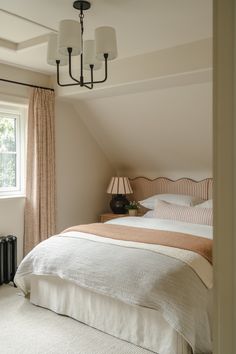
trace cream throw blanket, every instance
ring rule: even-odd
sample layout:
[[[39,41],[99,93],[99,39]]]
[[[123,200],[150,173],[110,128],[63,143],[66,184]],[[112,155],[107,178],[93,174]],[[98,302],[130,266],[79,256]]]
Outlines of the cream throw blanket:
[[[19,266],[15,279],[16,284],[26,293],[30,291],[30,274],[49,275],[54,275],[73,282],[80,286],[130,304],[151,308],[161,312],[166,321],[187,340],[196,354],[206,354],[212,352],[211,332],[211,291],[207,288],[193,269],[179,259],[156,252],[150,248],[157,246],[139,243],[109,239],[81,232],[75,232],[71,231],[52,237],[36,246],[26,257]]]
[[[198,237],[178,232],[169,231],[161,230],[157,230],[142,228],[120,225],[97,223],[91,224],[74,226],[67,229],[62,232],[76,231],[88,234],[93,234],[97,236],[126,241],[138,242],[151,244],[155,244],[177,248],[188,250],[199,254],[211,263],[212,263],[212,240],[207,239],[203,237]]]

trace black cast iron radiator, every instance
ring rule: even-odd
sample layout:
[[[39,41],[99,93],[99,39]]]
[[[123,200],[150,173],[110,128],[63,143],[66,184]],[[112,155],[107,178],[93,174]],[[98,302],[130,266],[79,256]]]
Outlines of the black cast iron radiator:
[[[0,285],[13,281],[15,273],[16,273],[17,261],[17,240],[16,236],[10,235],[6,236],[4,236],[0,237]]]

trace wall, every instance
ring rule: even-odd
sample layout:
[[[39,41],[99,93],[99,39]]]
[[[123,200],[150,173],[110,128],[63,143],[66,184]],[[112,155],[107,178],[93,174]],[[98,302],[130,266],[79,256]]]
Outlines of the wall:
[[[82,93],[75,87],[59,90],[60,99],[56,104],[56,122],[57,186],[57,209],[58,231],[72,224],[95,221],[101,212],[107,210],[107,197],[105,191],[110,176],[115,173],[132,176],[143,175],[153,178],[163,174],[173,179],[184,176],[200,179],[212,175],[212,108],[211,59],[211,38],[164,50],[114,62],[111,68],[112,75],[106,84],[100,88]],[[0,233],[11,233],[13,229],[19,238],[18,260],[22,258],[23,213],[24,201],[19,199],[9,200],[0,199]],[[32,83],[44,86],[50,86],[50,79],[46,75],[0,64],[0,77]],[[8,100],[26,100],[29,94],[29,88],[0,83],[0,95]],[[13,211],[9,220],[9,210]],[[67,96],[68,102],[64,101]]]
[[[46,75],[34,72],[30,70],[26,70],[22,69],[16,67],[3,64],[0,64],[0,78],[11,80],[18,81],[45,87],[51,87],[50,83],[51,79]],[[26,86],[16,85],[11,84],[0,81],[0,95],[4,96],[5,95],[13,97],[13,102],[16,98],[22,98],[24,99],[29,97],[30,88]]]
[[[184,176],[199,179],[212,176],[212,82],[193,84],[143,92],[89,100],[75,104],[76,109],[80,109],[83,120],[107,156],[115,164],[118,174],[133,177],[138,175],[154,178],[162,175],[172,178],[179,178]]]
[[[93,138],[73,107],[69,103],[58,101],[56,105],[56,161],[57,183],[57,224],[58,232],[69,226],[82,223],[86,223],[98,221],[98,218],[101,213],[107,210],[107,199],[106,190],[110,177],[114,174],[114,170],[97,143]]]
[[[15,198],[5,198],[7,199],[0,198],[0,235],[4,235],[13,234],[17,236],[18,240],[17,254],[18,262],[22,258],[23,252],[23,241],[24,219],[24,209],[25,199],[22,197]]]
[[[125,58],[109,63],[109,78],[102,86],[98,85],[92,92],[73,86],[69,90],[59,89],[57,94],[66,96],[71,95],[70,99],[74,101],[74,105],[87,127],[119,174],[131,176],[143,175],[153,178],[164,175],[174,179],[185,176],[197,179],[212,176],[212,37],[149,53],[141,54],[131,58]]]
[[[107,159],[84,125],[70,103],[56,100],[56,155],[57,189],[57,227],[59,231],[70,225],[75,224],[92,222],[97,220],[100,213],[106,210],[107,198],[105,191],[110,178],[114,171]],[[24,211],[24,198],[0,198],[0,235],[13,233],[17,235],[18,239],[18,262],[22,259],[23,251]],[[15,80],[20,80],[31,83],[48,86],[50,81],[46,75],[34,73],[30,71],[19,69],[4,65],[0,65],[0,77],[3,77]],[[28,103],[29,88],[0,82],[0,101],[19,103]]]
[[[19,197],[15,198],[0,198],[0,235],[13,234],[17,235],[18,239],[18,251],[17,249],[18,262],[22,259],[23,253],[23,244],[24,222],[24,197]],[[8,65],[0,64],[0,77],[3,78],[18,81],[23,81],[32,84],[47,86],[49,85],[49,80],[48,76],[39,73],[35,73],[31,71],[17,68]],[[27,87],[5,83],[0,81],[0,101],[19,104],[28,104],[28,100],[30,89]]]
[[[213,247],[214,281],[214,317],[213,340],[213,353],[218,354],[227,353],[231,354],[236,353],[236,266],[236,217],[236,124],[236,98],[235,94],[236,90],[236,65],[235,61],[236,45],[236,20],[235,1],[231,0],[215,0],[214,5],[214,90],[214,111],[214,178],[215,182],[214,187],[214,243]]]

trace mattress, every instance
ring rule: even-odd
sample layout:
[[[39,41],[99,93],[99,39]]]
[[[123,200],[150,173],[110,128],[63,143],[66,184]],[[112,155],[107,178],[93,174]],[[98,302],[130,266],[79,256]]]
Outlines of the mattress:
[[[47,308],[59,314],[66,315],[97,329],[116,337],[159,354],[192,354],[191,348],[181,335],[178,334],[165,320],[160,313],[151,309],[135,306],[131,306],[115,299],[101,295],[80,287],[72,283],[53,276],[37,276],[33,275],[31,278],[31,286],[30,301],[35,305]]]

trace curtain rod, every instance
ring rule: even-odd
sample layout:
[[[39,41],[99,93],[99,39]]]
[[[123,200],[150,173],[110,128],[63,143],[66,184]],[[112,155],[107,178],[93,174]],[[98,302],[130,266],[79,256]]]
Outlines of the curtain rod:
[[[21,85],[30,87],[43,89],[47,90],[54,91],[54,89],[46,87],[39,86],[31,84],[20,82],[11,80],[5,79],[0,78],[0,81],[7,82],[9,83]]]

